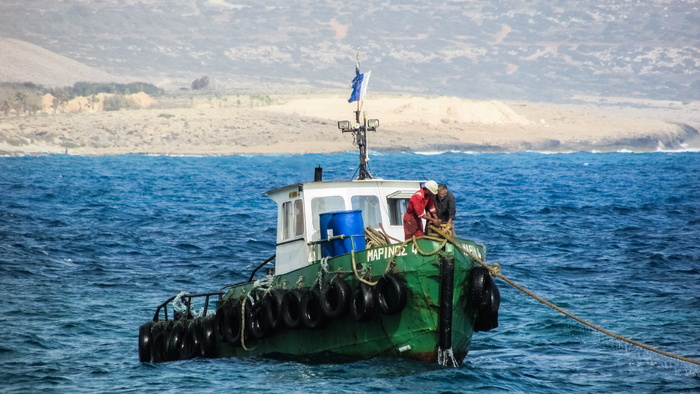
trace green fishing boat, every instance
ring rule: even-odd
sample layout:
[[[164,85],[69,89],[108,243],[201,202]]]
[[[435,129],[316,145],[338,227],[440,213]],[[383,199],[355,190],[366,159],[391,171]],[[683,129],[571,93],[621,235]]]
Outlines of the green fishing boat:
[[[285,186],[265,192],[278,206],[276,246],[275,254],[261,263],[245,282],[224,286],[219,291],[197,294],[183,292],[158,305],[151,321],[139,327],[139,357],[142,362],[160,362],[202,357],[206,358],[261,356],[325,362],[339,362],[377,357],[398,357],[458,367],[467,355],[474,332],[490,330],[498,326],[499,293],[485,262],[485,247],[470,240],[451,236],[449,231],[433,227],[433,234],[404,240],[403,219],[410,197],[425,185],[425,180],[388,180],[374,178],[367,169],[367,131],[375,131],[379,123],[377,119],[360,119],[359,105],[354,122],[342,121],[337,124],[343,132],[351,133],[361,153],[357,179],[342,181],[322,181],[322,168],[316,168],[314,181]]]

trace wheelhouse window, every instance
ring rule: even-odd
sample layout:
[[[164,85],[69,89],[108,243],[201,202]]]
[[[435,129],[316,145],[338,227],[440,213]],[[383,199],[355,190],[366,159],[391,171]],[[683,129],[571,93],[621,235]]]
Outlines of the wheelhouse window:
[[[378,197],[373,195],[358,195],[351,198],[352,209],[362,211],[362,217],[365,226],[370,226],[374,228],[379,228],[379,224],[381,221],[381,211]]]
[[[283,224],[282,227],[282,241],[303,235],[304,231],[304,224],[303,203],[301,199],[298,199],[293,201],[285,202],[282,205]]]
[[[343,198],[340,196],[330,196],[326,197],[317,197],[312,199],[311,203],[312,217],[313,223],[312,223],[314,230],[320,230],[320,214],[328,212],[341,211],[345,209],[345,204]]]
[[[304,222],[303,201],[300,199],[294,201],[294,205],[295,215],[294,221],[295,225],[294,236],[299,236],[303,235],[304,231]]]
[[[403,225],[403,216],[406,212],[409,199],[390,198],[388,200],[390,223],[392,225]]]
[[[403,225],[403,216],[406,212],[409,200],[414,193],[410,191],[397,191],[387,196],[387,200],[389,212],[390,225],[395,226]]]

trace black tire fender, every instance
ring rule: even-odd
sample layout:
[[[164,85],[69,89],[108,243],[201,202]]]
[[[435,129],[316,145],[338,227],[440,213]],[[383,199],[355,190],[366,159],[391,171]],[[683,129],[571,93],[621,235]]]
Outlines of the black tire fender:
[[[250,299],[246,298],[245,301],[245,312],[246,318],[245,322],[247,334],[256,339],[261,339],[267,336],[269,329],[268,323],[263,306],[262,299],[254,304],[251,303]]]
[[[200,349],[200,353],[202,357],[209,358],[214,358],[218,355],[217,346],[216,323],[216,316],[208,316],[202,320],[202,340]]]
[[[201,335],[201,324],[199,320],[192,320],[186,327],[182,342],[180,348],[180,360],[186,360],[200,356],[200,349],[202,340]]]
[[[222,332],[226,341],[233,346],[240,346],[242,320],[241,311],[241,302],[237,302],[232,306],[226,307],[224,312],[225,316],[224,324]]]
[[[225,310],[226,306],[221,306],[216,312],[214,319],[214,331],[216,338],[217,342],[221,343],[225,343],[226,339],[224,334],[224,330],[226,322],[226,312]]]
[[[173,320],[166,323],[156,323],[151,328],[151,332],[153,340],[153,345],[151,348],[151,358],[152,362],[157,363],[167,361],[167,341],[169,332],[174,324]]]
[[[484,267],[479,266],[471,269],[468,281],[467,295],[468,299],[468,308],[474,308],[471,310],[480,310],[489,300],[489,292],[492,282],[488,269]]]
[[[281,307],[284,321],[288,328],[297,329],[302,327],[301,311],[300,306],[302,297],[304,293],[301,289],[293,289],[286,292],[282,300],[282,305]]]
[[[500,292],[497,286],[493,281],[493,279],[489,277],[491,283],[488,288],[486,297],[487,299],[478,310],[474,326],[474,332],[486,332],[498,327],[498,312],[500,305]]]
[[[400,312],[405,308],[407,301],[407,288],[403,280],[393,273],[386,273],[377,283],[376,288],[378,305],[383,314],[392,315]]]
[[[284,326],[285,323],[283,318],[282,307],[282,302],[285,292],[283,289],[274,289],[265,295],[262,301],[266,319],[267,319],[267,323],[271,331],[275,330],[280,327]]]
[[[350,312],[353,319],[358,322],[366,322],[370,320],[374,317],[376,306],[376,292],[373,286],[368,285],[363,282],[361,282],[359,287],[352,294],[350,305]]]
[[[350,298],[352,293],[349,284],[340,277],[335,277],[323,287],[320,293],[320,305],[325,315],[329,318],[334,319],[344,316],[349,311]]]
[[[167,361],[176,361],[180,359],[180,348],[182,344],[185,333],[185,328],[182,322],[178,321],[172,328],[168,336],[166,352],[167,356]]]
[[[304,293],[300,305],[300,309],[302,321],[305,326],[311,329],[319,329],[323,327],[327,321],[326,317],[321,307],[320,295],[320,291],[316,286],[314,288]]]
[[[152,358],[153,336],[151,332],[151,328],[153,325],[152,321],[139,326],[139,345],[138,343],[139,358],[140,362],[151,362]]]

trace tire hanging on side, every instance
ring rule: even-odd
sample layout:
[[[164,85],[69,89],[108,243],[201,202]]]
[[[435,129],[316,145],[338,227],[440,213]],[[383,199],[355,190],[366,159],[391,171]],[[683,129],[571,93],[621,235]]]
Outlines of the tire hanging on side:
[[[245,310],[246,318],[245,322],[247,334],[256,339],[261,339],[267,336],[269,331],[269,327],[262,301],[260,300],[254,304],[251,303],[250,299],[246,298],[245,301]]]
[[[488,278],[491,283],[487,288],[484,301],[478,310],[474,326],[474,332],[486,332],[498,327],[498,312],[500,305],[500,292],[497,286],[490,276]]]
[[[377,303],[383,314],[392,315],[400,312],[405,308],[407,301],[407,288],[403,280],[393,273],[386,273],[377,283],[376,287],[377,297]]]
[[[151,329],[153,325],[152,321],[139,326],[139,345],[138,343],[139,358],[140,362],[151,362],[152,360],[153,336],[151,332]]]
[[[185,360],[194,358],[200,356],[201,336],[201,323],[197,320],[191,320],[186,326],[182,341],[180,348],[180,360]]]
[[[293,289],[286,292],[283,298],[281,307],[285,324],[292,329],[298,329],[303,327],[301,316],[301,308],[300,310],[301,299],[304,293],[299,289]]]
[[[152,362],[157,363],[167,361],[167,341],[170,330],[174,324],[172,320],[165,323],[157,323],[152,326],[151,331],[153,341],[153,345],[151,349],[151,358]]]
[[[478,266],[471,269],[469,276],[467,292],[468,308],[473,308],[473,310],[480,310],[488,301],[488,293],[492,283],[488,269],[482,266]]]
[[[200,351],[201,356],[207,358],[214,358],[218,355],[217,346],[216,321],[216,316],[208,316],[202,320],[202,339]]]
[[[223,343],[227,342],[224,334],[224,330],[226,322],[226,312],[225,310],[226,306],[222,306],[217,310],[213,321],[214,323],[214,333],[216,337],[216,342]]]
[[[358,322],[366,322],[372,319],[375,313],[376,297],[376,292],[374,287],[361,282],[359,287],[352,294],[350,305],[350,312],[353,319]]]
[[[262,301],[268,326],[269,326],[271,332],[285,325],[282,310],[282,301],[286,291],[281,289],[273,289],[265,295]]]
[[[222,333],[226,341],[233,346],[240,346],[241,326],[241,302],[237,302],[232,306],[224,307],[224,318],[223,327],[220,327]]]
[[[303,324],[310,329],[320,329],[326,324],[327,319],[321,307],[321,303],[320,290],[316,287],[315,287],[304,293],[304,294],[300,303],[300,311]]]
[[[168,336],[167,341],[166,351],[167,357],[167,361],[176,361],[180,359],[180,349],[185,333],[185,328],[182,322],[178,321],[172,328]]]
[[[320,296],[320,305],[324,313],[328,318],[335,319],[344,316],[349,310],[350,299],[352,292],[348,283],[341,278],[336,276],[321,289]]]

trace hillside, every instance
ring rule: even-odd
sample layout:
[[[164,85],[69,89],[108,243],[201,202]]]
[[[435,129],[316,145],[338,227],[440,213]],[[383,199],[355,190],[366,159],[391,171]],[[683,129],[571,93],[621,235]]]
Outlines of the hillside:
[[[37,84],[55,87],[71,86],[76,82],[121,82],[124,78],[111,75],[108,73],[29,43],[17,40],[0,37],[0,82],[32,82]]]
[[[697,130],[700,126],[700,50],[695,43],[700,35],[700,7],[697,0],[614,1],[593,3],[564,0],[553,4],[545,0],[507,2],[458,0],[446,2],[376,2],[368,6],[335,0],[270,2],[219,0],[188,1],[126,0],[67,0],[56,3],[38,0],[3,0],[0,4],[0,82],[30,82],[51,87],[71,86],[76,82],[150,82],[168,90],[169,94],[134,111],[106,111],[103,96],[87,94],[68,102],[35,95],[36,102],[45,101],[43,110],[11,105],[27,95],[8,88],[1,99],[0,150],[8,154],[45,153],[113,154],[130,152],[196,154],[295,152],[347,151],[346,137],[334,130],[336,120],[350,118],[353,107],[346,102],[354,72],[355,55],[359,49],[362,71],[373,71],[366,110],[381,120],[381,131],[373,138],[373,149],[388,150],[564,151],[579,150],[618,150],[697,149]],[[206,90],[190,91],[191,81],[205,76],[212,81]],[[249,104],[262,96],[271,102]]]
[[[115,75],[133,77],[167,88],[187,87],[194,78],[209,75],[219,89],[231,91],[265,90],[265,94],[347,87],[354,74],[355,52],[360,49],[363,70],[373,70],[372,91],[399,94],[545,102],[576,102],[576,97],[627,97],[635,99],[689,101],[700,100],[700,6],[697,0],[615,0],[598,2],[531,0],[502,2],[497,0],[428,2],[416,0],[365,3],[336,0],[307,1],[191,0],[66,0],[62,1],[4,0],[0,3],[0,36],[22,40]]]
[[[157,108],[125,111],[45,114],[27,117],[8,117],[0,120],[0,154],[21,154],[62,153],[89,155],[121,154],[125,153],[195,155],[274,153],[321,153],[353,151],[352,136],[338,131],[336,121],[352,119],[354,104],[348,104],[345,96],[330,95],[300,96],[272,96],[263,102],[256,96],[238,96],[195,99],[188,108]],[[640,110],[605,110],[595,106],[539,104],[518,102],[478,101],[444,97],[430,99],[406,96],[380,96],[365,103],[369,118],[380,118],[380,128],[368,135],[371,151],[444,151],[509,152],[532,150],[553,152],[588,151],[617,151],[700,150],[700,136],[696,128],[671,121],[688,110],[698,112],[699,108],[665,106]]]

